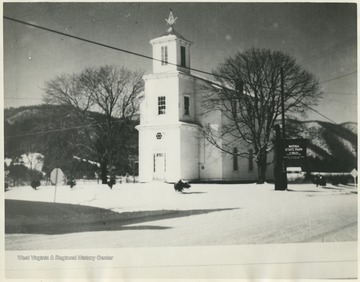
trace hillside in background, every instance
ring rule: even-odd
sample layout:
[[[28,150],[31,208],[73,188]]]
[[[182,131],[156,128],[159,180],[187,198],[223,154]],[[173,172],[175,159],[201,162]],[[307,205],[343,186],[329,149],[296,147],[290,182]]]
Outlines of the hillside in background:
[[[45,105],[39,105],[35,106],[30,106],[6,109],[4,111],[4,136],[5,158],[13,159],[13,164],[20,164],[20,156],[24,154],[35,153],[41,153],[44,157],[43,171],[48,174],[56,167],[60,167],[67,174],[72,174],[75,178],[90,177],[94,177],[94,172],[98,173],[98,169],[96,155],[92,154],[86,147],[87,141],[85,131],[83,126],[68,106]],[[134,161],[137,157],[137,131],[134,127],[137,121],[131,121],[125,126],[121,127],[124,132],[120,137],[119,141],[116,145],[119,153],[118,161],[116,172],[120,174],[132,173],[134,168]],[[91,132],[95,132],[96,128],[94,123],[103,121],[103,116],[98,113],[91,113],[89,119],[95,121],[91,124],[87,125],[87,129]]]
[[[77,146],[84,136],[81,124],[67,106],[40,105],[6,109],[4,110],[5,158],[17,159],[25,153],[41,153],[44,157],[43,171],[48,173],[55,167],[63,167],[65,171],[82,170],[82,174],[89,170],[92,174],[97,168],[92,164],[98,160],[81,146]],[[351,123],[335,124],[327,122],[317,121],[300,122],[296,121],[287,121],[287,134],[293,138],[304,138],[308,139],[307,152],[307,160],[304,168],[309,171],[348,172],[357,167],[357,123]],[[122,154],[117,168],[118,174],[132,173],[134,168],[134,162],[137,158],[137,151],[138,137],[135,120],[129,127],[123,142],[117,149]],[[95,120],[100,114],[92,113]],[[84,161],[79,163],[79,158]]]
[[[294,138],[303,138],[307,139],[307,160],[305,166],[308,171],[341,172],[350,172],[352,169],[357,168],[357,123],[352,122],[340,124],[336,124],[322,121],[309,121],[305,122],[291,121],[291,126],[290,135]]]

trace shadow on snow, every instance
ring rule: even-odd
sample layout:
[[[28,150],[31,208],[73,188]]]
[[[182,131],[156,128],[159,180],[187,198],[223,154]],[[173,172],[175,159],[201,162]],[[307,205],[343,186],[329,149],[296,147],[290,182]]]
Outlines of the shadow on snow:
[[[203,194],[207,192],[205,192],[182,192],[182,194]]]
[[[5,200],[5,234],[21,233],[26,234],[46,234],[50,235],[82,232],[103,231],[142,230],[162,230],[172,228],[164,226],[156,225],[126,226],[129,225],[180,217],[184,217],[229,210],[234,210],[230,208],[220,209],[184,210],[167,210],[145,211],[127,212],[119,213],[106,209],[94,207],[78,205],[29,201],[11,200]]]

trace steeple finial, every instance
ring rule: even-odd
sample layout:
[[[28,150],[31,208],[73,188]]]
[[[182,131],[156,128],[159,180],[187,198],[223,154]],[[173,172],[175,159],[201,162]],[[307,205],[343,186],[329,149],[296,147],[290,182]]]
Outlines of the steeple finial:
[[[171,8],[170,11],[170,13],[168,19],[165,19],[165,20],[170,26],[171,27],[174,25],[177,19],[177,18],[178,17],[174,18]]]

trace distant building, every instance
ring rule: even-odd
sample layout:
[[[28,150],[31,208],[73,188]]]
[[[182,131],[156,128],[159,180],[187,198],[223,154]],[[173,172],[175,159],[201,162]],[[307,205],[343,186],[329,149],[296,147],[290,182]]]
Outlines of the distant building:
[[[215,128],[225,121],[221,111],[215,111],[205,116],[202,104],[203,91],[201,91],[204,79],[190,74],[190,48],[192,43],[174,30],[173,25],[175,21],[171,12],[167,22],[171,25],[166,33],[150,41],[153,49],[153,73],[143,77],[145,84],[145,94],[140,110],[140,124],[136,127],[139,132],[139,182],[146,182],[158,180],[173,182],[180,179],[212,181],[227,180],[257,180],[257,167],[255,163],[255,158],[250,147],[248,158],[233,157],[232,155],[223,153],[208,142],[202,135],[202,126],[208,124]],[[233,147],[234,154],[241,148]]]

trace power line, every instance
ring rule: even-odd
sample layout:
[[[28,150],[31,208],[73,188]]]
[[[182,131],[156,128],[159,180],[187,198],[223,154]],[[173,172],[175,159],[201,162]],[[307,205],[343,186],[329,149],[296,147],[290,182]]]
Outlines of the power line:
[[[51,133],[64,131],[78,129],[86,127],[94,126],[99,125],[106,124],[109,122],[101,122],[103,123],[99,123],[87,124],[83,125],[74,127],[69,127],[58,129],[49,130],[36,132],[31,132],[33,133],[19,135],[7,136],[3,137],[6,139],[11,138],[24,137],[38,135],[47,133]],[[114,124],[122,122],[123,121],[116,121],[118,122],[114,122]]]
[[[349,73],[333,78],[323,81],[319,82],[320,83],[324,83],[339,79],[350,75],[358,72],[356,71],[354,71]]]
[[[353,96],[358,94],[355,92],[340,92],[330,91],[326,91],[326,93],[333,94],[348,95],[350,95]]]
[[[26,137],[31,136],[44,134],[49,133],[60,132],[70,130],[79,129],[84,127],[84,126],[78,126],[74,127],[70,127],[59,129],[50,130],[44,131],[35,132],[27,134],[17,135],[9,136],[5,136],[4,139],[15,138],[22,137]],[[300,101],[297,102],[301,103],[304,106],[315,112],[321,116],[325,118],[335,124],[337,124],[336,122],[324,115],[319,112],[313,108]],[[108,122],[103,122],[105,123],[97,123],[85,125],[86,128],[86,126],[90,126],[99,125],[107,123]],[[114,122],[117,123],[122,121],[117,121],[119,122]]]
[[[89,43],[97,45],[103,47],[126,53],[136,56],[155,61],[162,62],[162,60],[158,59],[145,55],[135,52],[130,51],[125,49],[115,47],[94,41],[90,40],[80,37],[68,34],[51,29],[41,26],[33,24],[16,19],[9,17],[4,16],[3,18],[12,21],[33,27],[37,28],[57,34],[72,38]],[[186,67],[176,64],[169,62],[167,63],[171,65],[184,68],[190,70],[206,74],[213,76],[217,76],[220,77],[219,75],[215,75],[212,73],[194,68]],[[341,76],[333,78],[324,81],[318,82],[320,83],[324,83],[329,82],[333,80],[339,79],[355,73],[357,73],[357,71],[353,71],[353,72],[345,74]]]
[[[130,54],[136,56],[155,61],[162,62],[162,60],[158,59],[142,54],[130,51],[125,49],[119,48],[105,44],[80,37],[68,34],[48,28],[41,26],[33,24],[16,19],[10,17],[4,16],[4,19],[12,21],[29,26],[40,29],[50,32],[68,37],[82,41],[96,45],[114,50]],[[190,70],[206,74],[213,76],[213,74],[208,72],[193,68],[183,66],[169,62],[168,63],[168,64]]]
[[[134,52],[124,49],[115,47],[94,41],[90,40],[80,37],[72,35],[57,31],[52,29],[37,25],[26,22],[16,19],[9,17],[4,16],[3,18],[12,21],[29,26],[44,30],[50,32],[68,37],[96,45],[107,48],[126,53],[136,56],[155,61],[162,62],[162,60],[153,58],[149,56]],[[168,62],[168,64],[194,71],[214,76],[216,76],[212,73],[193,68],[188,67],[184,67],[180,65]],[[335,77],[318,83],[324,83],[339,79],[358,72],[354,71],[337,77]],[[299,101],[302,104],[310,109],[315,112],[332,122],[337,123],[320,113],[311,107]]]
[[[147,12],[155,10],[158,10],[158,7],[142,9],[141,4],[144,4],[139,2],[139,3],[124,2],[120,4],[128,5],[126,10],[121,9],[121,13],[111,17],[101,18],[97,18],[96,16],[92,15],[85,23],[80,26],[88,25],[89,22],[98,23],[105,23],[110,20],[115,18],[119,20],[129,19],[133,16],[141,12]],[[58,2],[60,3],[51,3],[56,5],[56,14],[66,13],[65,9],[70,10],[78,5],[82,5],[84,3],[76,2],[71,2],[65,3]],[[17,12],[16,15],[18,17],[33,17],[38,14],[38,11],[32,11],[28,10],[21,13]],[[101,4],[104,8],[109,4],[114,4],[109,2],[105,2],[101,3],[91,3],[94,4]],[[51,12],[47,15],[53,15]],[[98,11],[99,6],[96,10]],[[59,10],[64,10],[62,11],[59,12]],[[101,7],[101,13],[102,13]]]
[[[335,124],[337,124],[336,122],[324,115],[320,113],[320,112],[300,101],[297,101],[300,103],[304,106],[318,114],[328,120]],[[358,72],[356,71],[354,71],[337,77],[335,77],[318,83],[324,83],[339,79],[350,75]],[[336,102],[343,103],[339,101],[338,101]]]
[[[84,127],[82,126],[76,126],[78,127],[74,127],[58,129],[43,131],[35,132],[27,134],[19,135],[7,136],[3,137],[6,139],[11,138],[24,137],[38,135],[48,133],[60,132],[63,131],[77,129]],[[95,125],[97,124],[92,124]]]
[[[326,97],[323,99],[336,102],[341,104],[348,105],[357,106],[356,104],[349,102],[345,102],[334,99],[328,98]]]
[[[307,62],[311,60],[311,61],[319,59],[330,55],[338,50],[345,48],[356,43],[357,43],[356,36],[352,36],[354,37],[348,38],[348,39],[338,43],[329,48],[325,48],[319,51],[319,53],[312,56],[308,57],[301,61],[299,62],[302,63]]]
[[[315,112],[321,116],[335,124],[337,124],[336,122],[324,115],[319,112],[310,106],[305,104],[306,103],[304,103],[300,101],[297,101],[300,103],[304,106]]]

